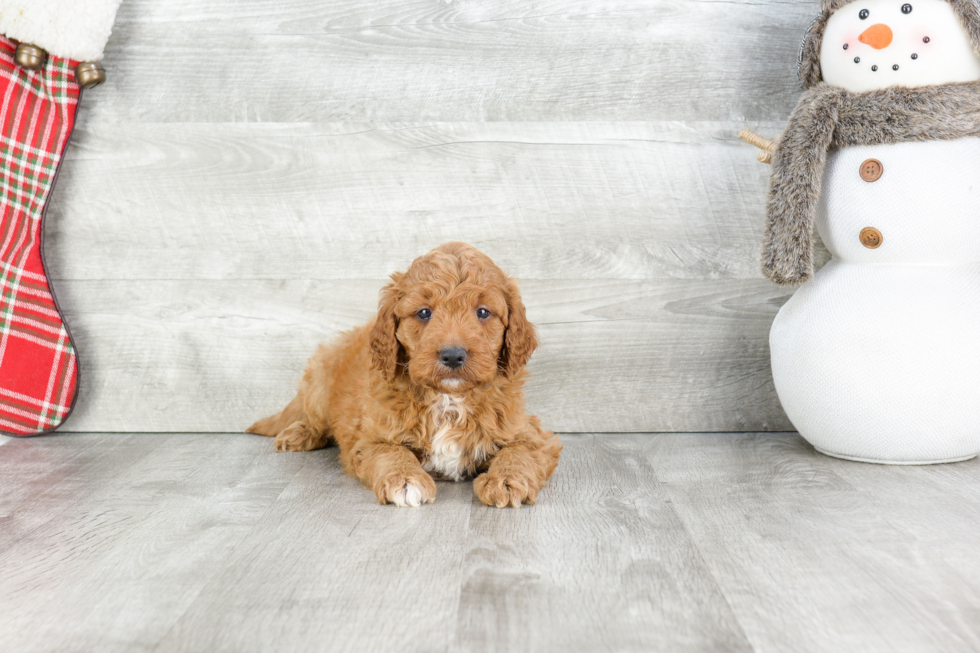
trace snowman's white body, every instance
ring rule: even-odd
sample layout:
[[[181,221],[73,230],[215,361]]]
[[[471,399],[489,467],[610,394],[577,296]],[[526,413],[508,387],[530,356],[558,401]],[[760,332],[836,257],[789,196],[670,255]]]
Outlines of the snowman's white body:
[[[773,375],[780,401],[797,430],[820,451],[841,457],[880,462],[907,463],[940,462],[970,458],[980,452],[980,139],[967,139],[846,148],[829,154],[817,218],[817,229],[834,258],[792,296],[776,316],[770,335]],[[880,160],[884,173],[876,182],[864,182],[858,171],[866,159]],[[867,226],[880,230],[883,242],[876,250],[863,246],[858,235]]]
[[[973,458],[980,450],[980,138],[848,147],[828,154],[815,226],[834,257],[780,309],[770,333],[773,378],[779,398],[796,429],[819,450],[834,456],[874,462],[903,463],[945,462]],[[845,5],[829,18],[822,42],[820,61],[824,81],[856,93],[896,85],[918,86],[980,80],[980,63],[969,37],[946,0],[863,0]],[[871,158],[881,162],[881,178],[870,182],[861,177],[862,164]],[[881,232],[880,247],[868,248],[859,236],[868,226]],[[875,22],[879,37],[868,38]]]

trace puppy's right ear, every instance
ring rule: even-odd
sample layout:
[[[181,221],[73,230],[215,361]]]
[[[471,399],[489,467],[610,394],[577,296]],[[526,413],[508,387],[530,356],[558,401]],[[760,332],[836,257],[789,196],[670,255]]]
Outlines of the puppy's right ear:
[[[396,337],[397,319],[394,309],[400,294],[397,287],[402,275],[397,272],[391,276],[392,281],[382,289],[379,302],[379,309],[371,329],[370,340],[372,360],[373,366],[381,372],[386,381],[391,382],[396,376],[400,345]]]

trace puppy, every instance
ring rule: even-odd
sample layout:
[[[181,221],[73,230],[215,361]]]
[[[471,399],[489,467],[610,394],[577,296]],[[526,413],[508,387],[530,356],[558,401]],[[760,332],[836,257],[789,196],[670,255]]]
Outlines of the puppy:
[[[378,313],[371,323],[344,334],[331,344],[320,345],[305,369],[297,395],[281,413],[256,422],[247,431],[274,437],[276,451],[309,451],[337,442],[344,469],[374,491],[380,502],[412,507],[435,501],[435,478],[456,481],[474,477],[474,491],[484,504],[500,507],[534,504],[538,492],[557,466],[562,445],[557,437],[542,428],[537,417],[526,414],[523,390],[525,365],[538,344],[533,326],[528,322],[517,285],[482,252],[464,243],[448,243],[415,260],[406,273],[395,273],[381,292]]]

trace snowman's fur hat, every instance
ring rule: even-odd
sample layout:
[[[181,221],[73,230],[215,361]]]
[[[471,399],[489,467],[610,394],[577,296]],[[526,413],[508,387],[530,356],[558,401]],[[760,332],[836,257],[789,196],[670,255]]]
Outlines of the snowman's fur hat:
[[[810,26],[802,42],[798,62],[799,79],[804,89],[810,88],[822,80],[820,61],[821,45],[825,28],[830,16],[839,9],[857,0],[821,0],[820,4],[821,12]],[[946,0],[952,5],[954,12],[970,36],[976,53],[980,56],[980,0]]]
[[[806,91],[795,108],[773,154],[767,205],[767,219],[762,256],[762,269],[765,276],[776,283],[789,285],[803,283],[813,277],[813,226],[828,150],[857,145],[875,145],[914,141],[945,140],[980,135],[980,81],[911,88],[897,86],[861,93],[855,93],[822,82],[819,61],[821,40],[829,15],[852,0],[821,0],[822,14],[814,22],[804,40],[800,61],[800,76]],[[980,0],[948,0],[971,36],[976,50],[980,53]]]

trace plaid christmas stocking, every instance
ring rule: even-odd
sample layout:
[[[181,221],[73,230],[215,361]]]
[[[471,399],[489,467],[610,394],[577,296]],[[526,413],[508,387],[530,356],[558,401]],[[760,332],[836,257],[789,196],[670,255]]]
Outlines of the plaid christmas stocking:
[[[0,36],[0,213],[0,288],[0,431],[18,436],[44,433],[58,427],[68,416],[76,399],[78,371],[75,349],[51,290],[42,255],[42,224],[56,176],[72,131],[79,95],[73,61],[52,57],[38,70],[29,70],[14,62],[16,43]]]
[[[0,0],[0,107],[0,432],[12,435],[36,435],[56,429],[70,414],[78,393],[78,366],[74,344],[56,303],[44,263],[43,222],[57,174],[73,129],[81,88],[102,82],[101,67],[96,62],[101,58],[120,0],[90,0],[66,3],[62,0]]]

